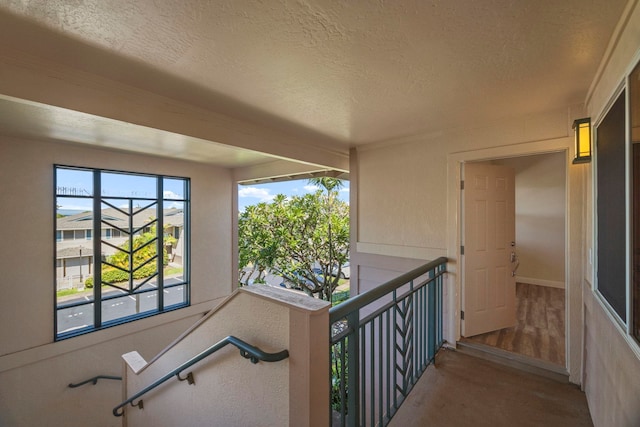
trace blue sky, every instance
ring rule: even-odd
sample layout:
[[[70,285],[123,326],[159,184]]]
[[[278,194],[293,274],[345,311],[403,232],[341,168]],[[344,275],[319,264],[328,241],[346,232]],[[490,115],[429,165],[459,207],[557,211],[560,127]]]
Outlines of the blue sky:
[[[83,195],[88,196],[93,193],[93,172],[88,170],[81,170],[58,168],[56,172],[56,182],[58,194],[65,194],[71,197],[58,197],[55,203],[65,210],[89,210],[93,207],[91,199],[76,198],[72,195]],[[102,172],[102,196],[156,198],[156,177],[118,173]],[[173,199],[183,199],[185,192],[184,180],[169,178],[164,178],[163,182],[164,198],[169,200],[164,203],[165,208],[181,208],[183,203],[169,201]],[[114,205],[121,205],[122,201],[110,200]]]
[[[257,204],[261,202],[270,202],[277,194],[283,194],[288,197],[316,192],[319,188],[310,184],[308,179],[283,182],[238,186],[238,198],[239,210],[243,211],[246,206]],[[104,173],[102,179],[103,195],[121,197],[155,197],[155,179],[148,177],[116,173]],[[84,170],[72,170],[60,168],[57,171],[57,186],[74,189],[87,195],[92,194],[92,172]],[[58,197],[57,202],[62,209],[79,210],[86,210],[91,209],[91,200],[72,197]],[[165,199],[181,198],[183,192],[181,180],[165,179],[164,184]],[[344,186],[339,193],[340,199],[349,203],[349,181],[343,181]],[[179,202],[166,202],[164,207],[182,207]]]
[[[307,193],[312,193],[318,190],[318,187],[312,185],[306,180],[298,180],[274,183],[247,185],[242,185],[238,186],[238,200],[239,210],[243,211],[246,206],[257,204],[261,202],[269,202],[278,194],[282,194],[289,196],[303,195]],[[349,202],[349,181],[343,181],[344,186],[339,193],[339,198],[347,203]]]

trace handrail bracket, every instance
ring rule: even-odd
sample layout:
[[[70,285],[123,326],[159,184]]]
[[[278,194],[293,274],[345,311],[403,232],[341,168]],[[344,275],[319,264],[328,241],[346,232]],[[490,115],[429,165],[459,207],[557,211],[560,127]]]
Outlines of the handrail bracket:
[[[240,349],[240,354],[243,358],[248,359],[252,362],[250,363],[256,364],[260,361],[259,360],[256,356],[252,355],[246,351],[242,349]]]
[[[194,377],[192,372],[189,372],[185,378],[183,378],[180,376],[180,372],[179,372],[175,374],[177,375],[176,376],[179,381],[187,381],[189,385],[195,385],[195,382]]]

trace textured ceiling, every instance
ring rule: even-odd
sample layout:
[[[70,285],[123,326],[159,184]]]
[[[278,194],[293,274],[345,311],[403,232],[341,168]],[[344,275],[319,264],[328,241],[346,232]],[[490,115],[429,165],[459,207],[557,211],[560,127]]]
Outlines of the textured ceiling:
[[[465,125],[474,125],[511,116],[528,114],[583,102],[627,0],[430,0],[377,1],[245,0],[93,0],[2,0],[0,10],[89,45],[104,54],[122,58],[121,65],[113,61],[110,66],[65,52],[65,44],[46,48],[38,54],[54,56],[60,62],[187,101],[196,105],[207,104],[221,112],[295,131],[319,134],[344,147]],[[128,67],[126,61],[153,70],[143,76],[135,67]]]

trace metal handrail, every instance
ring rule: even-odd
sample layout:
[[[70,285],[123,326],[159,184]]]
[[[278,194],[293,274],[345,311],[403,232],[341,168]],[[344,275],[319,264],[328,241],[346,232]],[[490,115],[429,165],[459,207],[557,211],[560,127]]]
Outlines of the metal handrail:
[[[90,382],[94,385],[96,385],[99,379],[120,380],[121,382],[122,378],[122,377],[117,376],[100,375],[96,376],[86,380],[79,383],[69,383],[68,386],[70,388],[75,388],[81,386]]]
[[[356,296],[338,305],[331,308],[329,312],[331,324],[343,318],[353,311],[360,309],[406,284],[410,281],[432,270],[438,266],[444,264],[448,261],[446,257],[440,257],[432,261],[397,277],[377,287]]]
[[[143,401],[141,400],[134,404],[133,402],[142,396],[165,382],[175,375],[181,381],[187,380],[189,384],[195,384],[192,373],[183,378],[180,375],[183,371],[231,343],[240,350],[240,355],[255,364],[260,361],[269,362],[275,362],[283,360],[289,356],[288,350],[284,350],[274,353],[267,353],[258,348],[253,346],[238,338],[233,336],[228,336],[182,364],[153,383],[131,397],[124,401],[113,409],[113,414],[118,417],[124,415],[124,407],[129,404],[134,407],[143,408]]]

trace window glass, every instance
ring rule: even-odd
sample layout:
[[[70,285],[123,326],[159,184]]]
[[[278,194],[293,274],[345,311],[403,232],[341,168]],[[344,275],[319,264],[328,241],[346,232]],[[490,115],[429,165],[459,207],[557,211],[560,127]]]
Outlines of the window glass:
[[[188,239],[189,179],[181,178],[55,166],[56,224],[56,339],[62,339],[181,307],[189,304]],[[100,206],[99,211],[93,212],[93,206]],[[166,183],[172,190],[162,190]],[[94,242],[91,236],[101,236]],[[94,257],[94,251],[100,255]]]
[[[157,192],[157,177],[142,175],[137,175],[126,173],[104,172],[100,174],[101,176],[101,195],[104,197],[121,197],[125,199],[135,197],[147,199],[155,199]]]
[[[164,200],[186,200],[186,183],[183,179],[165,178],[163,181]]]
[[[626,214],[625,175],[625,149],[626,145],[625,130],[625,93],[622,92],[597,128],[596,152],[597,156],[597,240],[598,244],[597,281],[597,289],[622,321],[626,322]]]
[[[632,310],[633,315],[632,332],[636,339],[640,341],[640,64],[638,64],[629,77],[629,83],[630,117],[632,148],[631,152],[632,160],[632,206],[633,212],[631,225],[632,229],[632,280],[633,305]]]

